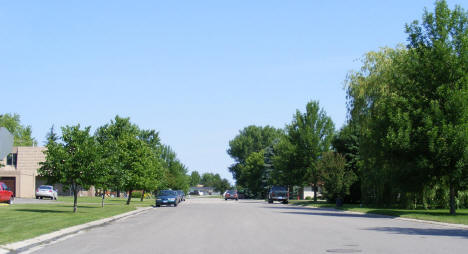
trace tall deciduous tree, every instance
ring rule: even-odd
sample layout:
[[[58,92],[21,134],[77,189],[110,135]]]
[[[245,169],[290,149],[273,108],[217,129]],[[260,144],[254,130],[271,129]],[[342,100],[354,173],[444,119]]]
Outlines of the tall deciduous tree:
[[[262,181],[262,177],[266,177],[265,173],[264,158],[262,161],[261,166],[259,158],[264,156],[263,150],[274,145],[280,138],[283,134],[283,131],[270,126],[261,127],[252,125],[245,128],[232,140],[229,143],[228,154],[236,161],[229,169],[231,173],[232,173],[237,185],[249,189],[255,189],[254,196],[260,196],[268,181]],[[253,177],[257,177],[260,179],[250,179]]]
[[[80,130],[80,125],[68,126],[62,128],[62,136],[58,142],[50,138],[45,149],[46,160],[41,162],[41,166],[38,171],[41,176],[45,176],[49,182],[56,182],[70,186],[73,192],[74,200],[74,205],[73,212],[77,211],[77,197],[80,186],[86,188],[93,184],[96,178],[100,178],[100,172],[96,168],[96,163],[99,159],[99,155],[96,143],[94,139],[90,134],[90,126]]]
[[[424,12],[422,26],[416,21],[406,27],[409,43],[406,48],[385,49],[367,54],[361,71],[351,74],[348,84],[348,104],[353,121],[358,121],[362,129],[360,136],[360,162],[362,169],[364,195],[377,197],[377,203],[391,203],[399,197],[405,197],[405,193],[422,193],[424,188],[435,181],[446,183],[450,190],[450,212],[455,215],[455,197],[458,190],[468,185],[468,75],[468,55],[467,12],[460,7],[450,10],[445,1],[437,1],[434,13]]]
[[[413,127],[412,138],[416,141],[425,141],[426,146],[423,148],[428,156],[423,163],[436,170],[435,175],[444,178],[449,185],[450,193],[450,213],[455,215],[455,197],[459,189],[468,186],[468,46],[468,12],[457,5],[452,11],[448,7],[446,1],[436,1],[434,13],[424,12],[421,26],[417,20],[406,27],[409,42],[408,46],[410,62],[403,66],[411,85],[407,84],[401,84],[398,89],[414,111],[410,113],[410,122]]]
[[[317,201],[317,194],[318,182],[320,178],[319,171],[316,165],[322,153],[330,149],[334,131],[334,125],[330,117],[326,115],[325,111],[321,109],[317,101],[311,101],[306,106],[306,112],[302,113],[298,110],[294,116],[291,124],[287,125],[286,129],[287,135],[287,142],[292,150],[292,156],[295,161],[293,168],[287,169],[293,171],[294,181],[295,185],[314,184],[314,201]]]
[[[192,171],[190,177],[190,186],[197,186],[199,183],[200,185],[201,177],[198,171]]]

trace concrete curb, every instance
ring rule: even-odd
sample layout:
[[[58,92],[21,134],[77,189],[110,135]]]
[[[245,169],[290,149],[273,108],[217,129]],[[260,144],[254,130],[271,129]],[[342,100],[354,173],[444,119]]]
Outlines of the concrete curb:
[[[299,207],[303,207],[313,209],[328,210],[332,210],[345,213],[355,214],[366,215],[370,217],[377,217],[388,218],[405,221],[416,222],[430,224],[448,227],[455,228],[464,229],[468,229],[468,225],[463,224],[449,223],[418,219],[408,218],[399,217],[393,216],[374,213],[365,213],[353,211],[347,211],[334,208],[330,207],[331,208],[326,208],[307,206],[301,206],[290,204],[292,206]]]
[[[21,241],[7,244],[3,245],[0,245],[0,254],[5,253],[15,253],[22,252],[42,244],[54,241],[69,235],[77,233],[80,231],[98,226],[118,220],[123,218],[132,216],[137,215],[146,211],[154,207],[143,207],[145,208],[138,207],[136,210],[106,218],[66,228],[60,230],[45,234],[41,235],[37,237]]]

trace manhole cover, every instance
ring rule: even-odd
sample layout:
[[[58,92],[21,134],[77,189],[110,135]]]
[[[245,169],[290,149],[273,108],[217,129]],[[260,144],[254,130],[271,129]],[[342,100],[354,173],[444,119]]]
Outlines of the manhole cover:
[[[333,253],[359,253],[363,251],[356,249],[329,249],[327,250],[326,251],[326,252]]]

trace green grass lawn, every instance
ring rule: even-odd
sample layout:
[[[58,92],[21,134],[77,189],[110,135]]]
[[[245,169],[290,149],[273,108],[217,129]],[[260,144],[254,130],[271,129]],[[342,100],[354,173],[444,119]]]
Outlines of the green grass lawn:
[[[108,217],[134,210],[139,206],[149,206],[154,205],[154,199],[146,199],[142,202],[138,199],[132,199],[131,205],[125,205],[126,199],[114,198],[106,199],[104,208],[101,208],[101,199],[98,197],[79,197],[77,212],[73,213],[73,197],[59,197],[59,201],[64,203],[40,204],[17,204],[6,206],[0,206],[0,244],[20,241],[65,228]]]
[[[357,204],[345,204],[339,209],[349,211],[386,215],[398,217],[418,219],[425,220],[468,225],[468,209],[458,209],[455,216],[449,214],[449,209],[432,209],[428,210],[424,209],[399,209],[381,208],[365,207],[361,207]],[[314,203],[313,201],[301,200],[289,200],[292,205],[309,206],[323,208],[335,208],[335,204],[328,203],[324,202],[320,202]]]

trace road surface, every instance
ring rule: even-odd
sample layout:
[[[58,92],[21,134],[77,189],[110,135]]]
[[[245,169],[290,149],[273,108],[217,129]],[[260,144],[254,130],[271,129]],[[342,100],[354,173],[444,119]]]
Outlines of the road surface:
[[[468,230],[425,223],[413,222],[378,216],[356,214],[333,210],[298,207],[276,203],[268,204],[263,201],[242,200],[238,201],[229,201],[207,198],[188,199],[177,207],[165,207],[155,208],[141,214],[85,231],[60,241],[43,246],[33,253],[169,253],[173,254],[186,253],[205,254],[218,253],[222,254],[239,253],[271,254],[276,253],[442,253],[468,253]]]

